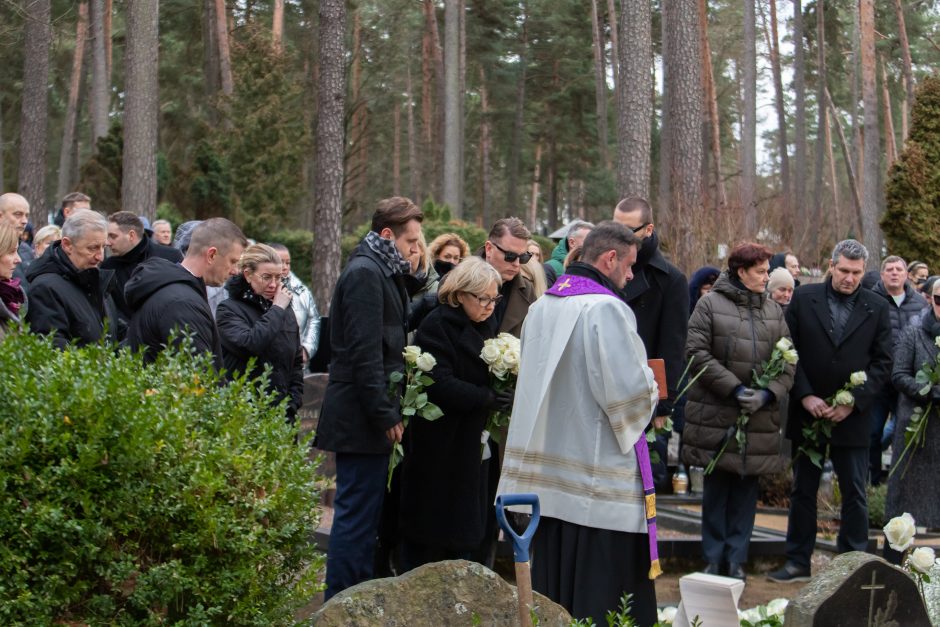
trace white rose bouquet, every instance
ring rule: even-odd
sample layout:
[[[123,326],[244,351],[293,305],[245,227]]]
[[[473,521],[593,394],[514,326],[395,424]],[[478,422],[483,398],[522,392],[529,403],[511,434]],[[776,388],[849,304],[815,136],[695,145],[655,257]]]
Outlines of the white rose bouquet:
[[[828,440],[832,435],[833,422],[825,418],[817,418],[802,428],[803,443],[799,448],[793,462],[802,454],[806,454],[817,468],[822,468],[822,462],[825,456],[822,446],[823,439]],[[851,390],[867,383],[867,375],[863,370],[851,373],[848,382],[826,401],[831,406],[843,405],[847,406],[854,405],[855,400]]]
[[[902,461],[913,448],[922,448],[926,441],[926,429],[929,416],[934,406],[932,399],[925,407],[918,405],[914,409],[904,435],[905,447],[894,463],[889,475],[893,475],[900,466]],[[925,362],[915,375],[915,382],[922,386],[918,391],[919,396],[929,397],[932,387],[940,383],[940,352],[932,362]],[[935,345],[940,349],[940,335],[935,340]],[[902,476],[911,462],[909,458]]]
[[[519,371],[521,343],[519,339],[508,333],[500,333],[497,337],[485,340],[480,356],[487,365],[491,376],[492,386],[495,391],[500,392],[515,387]],[[498,431],[509,423],[510,414],[500,411],[493,411],[488,418],[485,430],[490,438],[497,442],[501,439]]]
[[[902,562],[903,567],[912,575],[917,582],[922,596],[924,596],[924,584],[930,583],[930,573],[937,561],[934,549],[929,547],[923,547],[913,548],[916,532],[915,519],[908,513],[903,513],[902,515],[891,519],[883,529],[887,541],[892,549],[903,553]]]
[[[751,387],[756,390],[762,390],[767,388],[769,384],[783,373],[788,365],[795,365],[798,360],[798,355],[790,339],[786,337],[781,337],[776,344],[769,359],[762,364],[760,376],[756,369],[752,370],[752,376]],[[718,460],[724,452],[733,437],[737,443],[742,460],[742,468],[745,460],[747,447],[747,426],[750,416],[749,412],[741,411],[734,425],[726,436],[723,444],[718,452],[705,469],[705,474],[709,475],[713,472]]]
[[[392,372],[389,378],[390,394],[395,395],[400,393],[402,381],[404,384],[404,392],[400,397],[400,404],[403,426],[407,427],[410,418],[416,415],[430,421],[436,420],[444,414],[437,405],[429,402],[425,388],[435,383],[429,374],[436,365],[436,360],[431,353],[423,352],[418,346],[410,345],[404,348],[405,372]],[[395,442],[389,461],[387,484],[387,490],[390,490],[393,473],[404,457],[404,451],[401,443]]]

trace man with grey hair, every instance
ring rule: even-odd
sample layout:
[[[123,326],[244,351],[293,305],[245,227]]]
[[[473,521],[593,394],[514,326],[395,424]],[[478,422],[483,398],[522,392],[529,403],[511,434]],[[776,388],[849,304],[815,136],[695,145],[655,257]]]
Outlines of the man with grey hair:
[[[882,392],[891,370],[891,329],[888,305],[882,297],[860,286],[869,252],[861,243],[850,239],[838,243],[832,252],[828,275],[822,283],[799,286],[785,315],[794,345],[800,356],[790,394],[787,434],[795,453],[793,485],[789,510],[785,566],[769,575],[771,580],[782,582],[810,580],[810,559],[815,546],[817,525],[816,499],[822,470],[822,458],[815,463],[808,454],[797,452],[802,445],[817,449],[811,442],[804,442],[803,429],[818,423],[831,423],[831,438],[820,434],[818,452],[824,456],[827,449],[838,478],[842,497],[841,524],[837,541],[838,552],[864,551],[868,544],[868,510],[866,488],[869,463],[869,439],[872,404]],[[865,372],[866,382],[851,389],[852,403],[836,405],[834,398],[856,372]]]
[[[901,256],[891,255],[882,260],[880,271],[880,279],[872,288],[873,292],[883,297],[888,305],[892,331],[892,356],[897,345],[902,330],[911,324],[913,320],[929,307],[927,301],[908,281],[907,264]],[[870,476],[872,485],[877,485],[884,479],[881,460],[882,452],[882,435],[889,413],[896,411],[897,393],[889,379],[882,393],[874,402],[871,415],[872,420],[870,438]]]
[[[0,196],[0,221],[8,223],[21,237],[29,221],[30,207],[25,197],[16,193],[5,193]],[[21,285],[26,291],[27,287],[25,270],[35,258],[32,249],[26,242],[21,241],[18,245],[17,252],[21,260],[14,271],[14,278],[21,279]]]
[[[172,228],[170,222],[164,219],[160,219],[153,222],[151,226],[153,233],[152,239],[157,243],[161,245],[168,246],[172,245]]]
[[[114,271],[98,269],[104,257],[108,227],[106,219],[94,211],[83,209],[75,212],[64,222],[61,240],[52,243],[49,250],[28,269],[27,276],[30,282],[29,303],[27,319],[33,332],[53,335],[55,346],[64,349],[72,342],[80,346],[98,341],[103,335],[106,321],[110,321],[110,336],[112,340],[120,340],[121,330],[117,328],[117,316],[110,293]]]
[[[560,240],[554,249],[550,259],[543,266],[546,273],[547,284],[551,286],[557,277],[564,273],[564,262],[570,251],[581,246],[585,237],[594,227],[592,223],[580,220],[574,220],[568,226],[565,237]]]

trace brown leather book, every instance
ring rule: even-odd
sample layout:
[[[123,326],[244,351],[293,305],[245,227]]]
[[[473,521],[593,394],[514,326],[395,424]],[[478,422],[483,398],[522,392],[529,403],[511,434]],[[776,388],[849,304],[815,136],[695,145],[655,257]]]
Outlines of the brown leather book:
[[[668,397],[668,392],[665,368],[665,364],[663,359],[648,359],[648,365],[652,370],[659,389],[659,399],[661,400]]]

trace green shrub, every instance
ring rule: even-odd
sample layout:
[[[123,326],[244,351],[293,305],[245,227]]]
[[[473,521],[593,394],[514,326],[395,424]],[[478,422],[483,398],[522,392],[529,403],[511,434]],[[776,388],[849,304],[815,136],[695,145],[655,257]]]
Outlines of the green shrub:
[[[47,339],[24,333],[8,336],[0,345],[0,417],[0,624],[210,624],[267,625],[292,623],[294,609],[311,597],[322,562],[309,542],[317,524],[315,471],[306,458],[305,447],[294,443],[295,431],[283,421],[283,408],[269,405],[260,382],[239,379],[225,386],[209,366],[209,357],[166,351],[153,366],[143,368],[139,356],[100,345],[60,352]]]
[[[882,529],[888,522],[885,509],[887,485],[886,483],[882,483],[877,486],[868,485],[867,490],[867,496],[869,515],[869,527],[873,529]]]

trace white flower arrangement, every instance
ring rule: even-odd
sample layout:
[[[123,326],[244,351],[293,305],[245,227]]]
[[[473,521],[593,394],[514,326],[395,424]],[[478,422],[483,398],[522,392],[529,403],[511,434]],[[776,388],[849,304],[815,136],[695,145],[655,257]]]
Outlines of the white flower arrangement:
[[[915,521],[911,514],[905,512],[901,515],[891,519],[883,529],[886,538],[891,548],[897,551],[903,552],[902,563],[903,567],[914,578],[918,585],[922,597],[924,597],[924,585],[930,582],[930,573],[937,561],[934,549],[929,547],[922,547],[912,548],[916,534],[916,528]]]
[[[495,391],[500,392],[514,387],[519,372],[521,344],[519,339],[508,333],[501,333],[496,337],[485,340],[480,355],[481,359],[486,363],[491,374],[492,386]],[[494,410],[488,417],[484,432],[497,443],[501,440],[501,428],[507,425],[510,417],[508,413]],[[484,439],[483,454],[486,454],[485,443]]]

